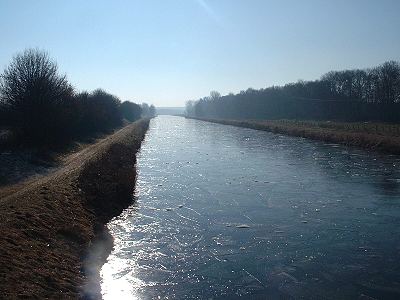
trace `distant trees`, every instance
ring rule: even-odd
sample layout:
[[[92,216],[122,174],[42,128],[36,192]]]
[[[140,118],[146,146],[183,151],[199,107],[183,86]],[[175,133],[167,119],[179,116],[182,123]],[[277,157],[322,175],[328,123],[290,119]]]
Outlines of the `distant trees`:
[[[150,106],[146,103],[142,103],[141,107],[142,109],[142,115],[143,117],[147,117],[151,118],[155,116],[156,116],[156,110],[154,106],[155,105],[150,105]]]
[[[391,61],[385,63],[375,71],[376,73],[376,88],[377,92],[376,95],[376,99],[381,101],[383,103],[395,103],[400,101],[400,66],[398,62]]]
[[[335,71],[327,73],[322,77],[320,82],[326,82],[329,87],[329,91],[333,99],[340,99],[355,100],[372,103],[398,103],[400,100],[400,63],[393,61],[389,61],[375,68],[363,70],[357,70]]]
[[[211,90],[210,95],[209,97],[211,101],[217,101],[220,97],[221,99],[221,94],[217,91],[212,91]]]
[[[195,108],[196,102],[192,100],[190,100],[186,102],[185,111],[185,115],[188,116],[193,116],[197,115],[195,113]]]
[[[354,70],[334,71],[329,72],[322,76],[320,80],[310,81],[300,81],[282,86],[275,86],[259,90],[249,89],[236,94],[221,96],[213,91],[209,97],[205,97],[195,101],[188,101],[186,105],[186,113],[191,116],[217,118],[253,118],[276,119],[281,118],[304,119],[319,119],[325,120],[330,119],[350,121],[367,121],[372,120],[394,122],[400,122],[400,63],[393,61],[389,61],[375,68],[362,70],[358,69]]]
[[[142,107],[139,105],[135,103],[127,101],[125,101],[121,104],[120,108],[123,118],[124,118],[129,121],[133,122],[141,118],[142,112]]]
[[[58,72],[57,64],[51,60],[46,52],[35,49],[28,49],[14,57],[9,65],[0,76],[0,126],[9,128],[19,137],[19,141],[30,144],[41,145],[63,144],[73,139],[90,136],[100,132],[106,132],[122,125],[123,117],[129,121],[134,121],[140,118],[142,113],[142,106],[146,105],[146,116],[154,116],[155,108],[146,104],[139,105],[128,101],[121,103],[119,98],[101,89],[96,90],[90,93],[86,92],[76,93],[66,77]]]

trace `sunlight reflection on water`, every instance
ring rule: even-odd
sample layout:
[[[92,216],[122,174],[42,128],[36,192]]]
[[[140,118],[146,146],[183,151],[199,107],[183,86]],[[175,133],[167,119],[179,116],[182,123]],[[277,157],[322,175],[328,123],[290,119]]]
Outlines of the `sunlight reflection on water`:
[[[357,298],[363,295],[389,299],[400,294],[397,284],[400,280],[400,264],[398,259],[400,251],[400,184],[399,157],[366,152],[337,145],[272,134],[265,132],[219,125],[176,117],[163,116],[152,120],[150,129],[138,158],[138,176],[136,192],[136,202],[108,224],[115,241],[115,247],[101,271],[103,299],[209,299],[266,299],[314,298],[318,299]]]

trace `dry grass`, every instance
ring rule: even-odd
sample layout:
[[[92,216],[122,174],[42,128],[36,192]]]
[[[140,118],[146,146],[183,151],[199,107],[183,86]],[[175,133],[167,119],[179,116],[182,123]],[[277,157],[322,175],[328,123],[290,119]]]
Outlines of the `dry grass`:
[[[313,128],[328,129],[337,131],[341,131],[358,133],[378,135],[393,137],[400,137],[400,124],[379,123],[369,122],[342,122],[320,121],[307,121],[285,120],[272,120],[267,121],[262,121],[260,122],[272,125],[291,126],[307,128]],[[253,122],[259,122],[258,120]]]
[[[89,146],[70,157],[65,166],[54,173],[23,186],[4,197],[0,201],[0,290],[3,298],[43,298],[58,299],[82,297],[82,290],[86,277],[83,264],[87,251],[96,235],[102,228],[104,223],[117,214],[130,203],[136,175],[135,164],[135,154],[139,148],[148,126],[148,120],[142,120],[125,127],[95,144]]]

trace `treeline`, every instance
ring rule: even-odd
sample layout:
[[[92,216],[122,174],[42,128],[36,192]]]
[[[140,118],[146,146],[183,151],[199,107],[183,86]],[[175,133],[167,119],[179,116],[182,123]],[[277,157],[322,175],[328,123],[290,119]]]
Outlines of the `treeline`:
[[[211,92],[210,96],[202,98],[196,101],[187,101],[186,106],[186,114],[190,116],[214,118],[237,119],[301,119],[355,121],[369,121],[400,122],[400,63],[393,61],[389,61],[375,68],[338,71],[332,71],[322,76],[319,80],[311,81],[300,81],[282,86],[275,86],[259,90],[251,89],[235,94],[222,96],[217,92]]]
[[[118,97],[100,89],[90,92],[76,92],[65,76],[60,74],[56,63],[50,59],[46,52],[33,49],[28,49],[14,57],[9,65],[0,76],[0,128],[8,128],[19,143],[34,145],[57,145],[64,144],[72,140],[92,136],[99,133],[105,133],[124,124],[124,120],[131,122],[135,121],[143,116],[150,117],[155,116],[155,107],[144,103],[140,105],[127,101],[122,102]]]

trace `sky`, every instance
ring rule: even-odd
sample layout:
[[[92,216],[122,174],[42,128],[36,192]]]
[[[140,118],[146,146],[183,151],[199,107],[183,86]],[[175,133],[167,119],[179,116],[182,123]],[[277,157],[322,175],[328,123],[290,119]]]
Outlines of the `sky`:
[[[0,69],[4,69],[15,54],[27,48],[36,48],[47,51],[58,64],[61,73],[65,73],[77,91],[102,88],[124,100],[151,103],[160,107],[183,106],[187,100],[195,100],[215,90],[222,94],[235,93],[251,88],[262,88],[273,85],[279,85],[300,80],[314,80],[331,70],[373,67],[389,60],[400,60],[400,1],[395,0],[210,0],[32,0],[0,0]]]

